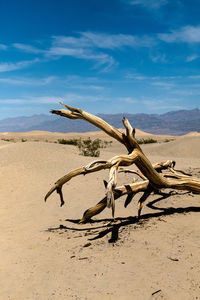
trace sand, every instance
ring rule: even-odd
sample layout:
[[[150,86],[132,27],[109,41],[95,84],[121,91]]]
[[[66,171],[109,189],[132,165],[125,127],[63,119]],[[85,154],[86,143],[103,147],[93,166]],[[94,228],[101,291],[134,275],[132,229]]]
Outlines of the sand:
[[[79,155],[77,147],[55,143],[58,138],[87,137],[111,140],[102,133],[68,134],[41,132],[32,132],[28,133],[12,133],[0,134],[0,193],[1,197],[0,208],[1,247],[0,254],[0,300],[41,300],[96,299],[200,299],[200,197],[182,191],[164,199],[157,195],[152,195],[148,200],[142,212],[141,222],[136,220],[138,195],[125,210],[123,197],[116,201],[116,222],[111,224],[111,212],[108,208],[94,218],[92,223],[81,225],[77,223],[84,211],[103,198],[105,194],[103,179],[108,179],[108,172],[104,171],[75,178],[63,187],[65,204],[61,209],[58,195],[53,193],[45,204],[43,197],[57,179],[73,169],[83,166],[94,159]],[[156,136],[160,143],[144,145],[143,150],[153,163],[168,159],[176,160],[178,169],[183,169],[200,178],[200,136],[196,134],[190,134],[186,136],[176,137]],[[126,153],[125,148],[114,141],[111,146],[102,150],[100,158],[109,158],[117,154]],[[129,174],[118,174],[118,184],[130,182],[134,179]],[[147,137],[147,133],[138,133],[138,137]],[[163,142],[167,139],[174,139],[169,142]]]

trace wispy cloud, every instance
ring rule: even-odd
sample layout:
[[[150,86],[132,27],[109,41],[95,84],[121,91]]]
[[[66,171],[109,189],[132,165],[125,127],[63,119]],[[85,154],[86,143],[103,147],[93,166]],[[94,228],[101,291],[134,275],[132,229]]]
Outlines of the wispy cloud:
[[[95,64],[95,68],[96,68],[100,66],[105,65],[104,70],[108,70],[111,67],[116,64],[116,63],[113,57],[105,53],[95,52],[89,49],[79,48],[73,48],[67,47],[65,45],[58,47],[54,46],[49,49],[50,50],[46,52],[46,57],[50,58],[50,57],[54,56],[58,57],[67,56],[71,56],[80,59],[88,60],[92,60]]]
[[[163,33],[158,35],[158,38],[163,41],[169,43],[177,42],[194,43],[199,43],[200,41],[200,25],[196,26],[185,26],[181,28],[176,30],[172,30],[171,32],[167,33]]]
[[[144,81],[145,87],[151,89],[152,93],[157,92],[155,93],[160,93],[164,90],[167,96],[167,94],[169,95],[169,99],[172,99],[172,102],[176,100],[170,97],[173,95],[176,95],[181,97],[196,96],[200,95],[200,85],[199,78],[200,80],[200,75],[191,75],[161,76],[145,76],[141,74],[139,74],[129,73],[126,77],[127,79],[132,81],[136,83],[138,81]]]
[[[64,85],[72,89],[77,89],[90,90],[97,91],[104,90],[105,88],[103,82],[98,79],[99,78],[93,77],[84,77],[73,75],[69,75],[64,79],[62,80]]]
[[[39,104],[37,103],[43,104],[54,103],[58,103],[60,101],[60,97],[54,96],[44,96],[42,97],[33,97],[28,99],[27,101],[29,102]]]
[[[129,79],[132,80],[145,80],[149,77],[139,74],[129,73],[125,75],[125,78],[129,80]]]
[[[20,98],[16,98],[0,99],[0,103],[9,104],[44,104],[53,103],[57,103],[61,100],[60,99],[59,97],[49,96],[46,96],[42,97],[32,97]]]
[[[2,44],[0,44],[0,50],[7,50],[8,48],[6,45]]]
[[[9,104],[15,104],[13,103],[20,104],[45,104],[58,103],[61,101],[62,101],[69,104],[73,103],[77,103],[81,102],[84,103],[102,101],[103,98],[99,96],[86,95],[82,95],[77,93],[70,93],[66,94],[61,97],[60,95],[56,96],[41,96],[17,98],[0,99],[0,103]]]
[[[0,99],[0,103],[5,104],[3,105],[8,104],[19,104],[24,103],[24,100],[19,98],[20,99],[16,98],[8,98],[4,99]]]
[[[195,79],[199,80],[200,79],[200,75],[191,75],[187,77],[191,79]]]
[[[175,85],[175,84],[171,82],[156,81],[151,83],[153,84],[152,85],[159,87],[161,87],[169,90],[170,89],[176,86]]]
[[[55,77],[53,76],[49,76],[49,77],[37,79],[31,78],[30,79],[26,78],[0,78],[0,84],[3,83],[3,84],[14,85],[24,86],[25,85],[36,86],[40,86],[47,85],[51,83],[55,80]]]
[[[111,34],[88,32],[81,32],[78,37],[64,36],[54,36],[53,38],[52,45],[46,53],[47,56],[72,56],[77,58],[96,61],[95,67],[99,67],[105,65],[105,69],[108,69],[112,66],[118,64],[113,57],[104,50],[110,50],[121,49],[127,47],[133,47],[131,48],[140,47],[148,47],[152,46],[155,42],[153,38],[147,36],[139,37],[131,35],[119,34]]]
[[[14,63],[6,62],[0,63],[0,72],[5,72],[21,69],[25,68],[35,63],[39,62],[39,60],[37,57],[36,59],[25,61],[21,61]]]
[[[190,62],[195,60],[199,58],[199,56],[195,54],[194,54],[192,55],[191,55],[186,58],[186,62]]]
[[[99,96],[89,95],[83,95],[75,93],[69,93],[65,95],[64,94],[63,101],[65,101],[67,103],[71,103],[86,102],[84,103],[93,102],[98,102],[104,100],[103,97]]]
[[[116,64],[114,58],[110,55],[97,49],[96,50],[96,46],[92,40],[87,37],[84,37],[84,35],[80,35],[79,37],[66,37],[61,36],[53,37],[53,41],[52,45],[48,51],[47,50],[46,55],[47,57],[56,56],[71,56],[80,59],[88,60],[92,60],[95,64],[95,68],[97,68],[103,65],[104,65],[104,69],[107,70],[111,67]]]
[[[119,101],[131,104],[134,103],[138,103],[138,100],[132,97],[120,97],[115,100],[119,100]]]
[[[150,46],[153,44],[154,40],[148,36],[144,36],[140,37],[126,34],[109,34],[105,33],[85,32],[81,32],[78,37],[62,36],[57,36],[53,37],[53,46],[61,47],[66,46],[64,47],[69,47],[71,49],[92,49],[96,48],[105,49],[120,49],[124,47],[145,47]]]
[[[13,46],[17,49],[21,50],[28,53],[38,54],[41,53],[45,53],[45,50],[40,49],[31,45],[24,44],[18,43],[14,43]]]
[[[167,4],[168,2],[168,0],[130,0],[127,2],[131,5],[139,5],[149,9],[158,9],[163,6]]]
[[[12,44],[15,48],[21,51],[34,54],[43,54],[45,58],[50,59],[56,59],[65,56],[71,56],[79,59],[90,60],[94,62],[95,67],[98,67],[104,65],[104,69],[107,70],[116,63],[113,57],[105,52],[97,50],[95,46],[89,39],[84,37],[81,35],[80,37],[60,36],[52,38],[50,47],[47,49],[41,49],[31,45],[22,44],[18,43]]]
[[[184,108],[184,105],[181,104],[182,100],[178,98],[164,98],[160,97],[162,98],[154,99],[156,98],[152,99],[151,98],[143,100],[143,104],[151,110],[157,112],[158,110],[158,105],[160,111],[173,110],[179,110]]]
[[[125,47],[147,47],[152,45],[154,41],[153,40],[153,39],[147,36],[140,37],[126,34],[110,34],[100,33],[86,32],[82,32],[82,38],[86,40],[90,46],[93,46],[98,48],[109,49],[119,49]]]
[[[185,78],[185,77],[181,75],[171,76],[147,76],[143,74],[137,73],[129,73],[124,77],[131,80],[136,80],[145,81],[145,80],[151,83],[154,82],[158,82],[159,84],[157,85],[160,85],[161,82],[162,84],[164,80],[166,81],[173,82],[177,80],[179,80]]]
[[[196,84],[198,85],[189,85],[185,88],[182,87],[182,88],[179,87],[174,90],[173,93],[175,95],[187,97],[190,96],[199,96],[200,94],[200,84]]]
[[[127,74],[126,74],[125,78],[131,80],[144,80],[154,82],[164,82],[164,79],[167,83],[168,82],[175,84],[176,82],[183,83],[184,79],[185,80],[188,82],[189,85],[188,79],[192,79],[192,83],[194,79],[199,81],[200,77],[200,74],[194,75],[177,75],[159,76],[147,76],[143,74],[137,73],[129,73]]]
[[[166,54],[157,53],[155,54],[151,54],[150,57],[152,61],[156,63],[159,62],[163,63],[167,63],[167,61]]]
[[[95,85],[89,84],[91,85],[87,84],[88,85],[80,84],[74,84],[70,86],[70,88],[75,89],[91,90],[95,91],[99,91],[104,89],[104,87],[102,86]]]
[[[109,70],[112,66],[116,66],[118,63],[115,59],[113,55],[111,55],[110,50],[114,51],[114,50],[118,49],[122,50],[128,47],[134,48],[149,47],[153,46],[156,40],[148,36],[144,36],[140,37],[126,34],[109,34],[105,33],[85,32],[81,32],[74,36],[53,36],[51,40],[51,45],[46,49],[41,49],[37,47],[31,45],[16,43],[12,45],[16,48],[21,51],[34,54],[43,54],[46,59],[52,59],[59,58],[65,56],[71,56],[80,59],[88,60],[93,62],[95,68],[101,68],[105,71]]]

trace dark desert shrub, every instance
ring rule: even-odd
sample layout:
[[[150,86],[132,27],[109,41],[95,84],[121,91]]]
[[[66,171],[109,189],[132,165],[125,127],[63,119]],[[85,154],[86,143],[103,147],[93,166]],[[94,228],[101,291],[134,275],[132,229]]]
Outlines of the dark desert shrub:
[[[157,140],[150,138],[146,139],[141,139],[137,140],[138,144],[146,144],[153,143],[157,143]]]

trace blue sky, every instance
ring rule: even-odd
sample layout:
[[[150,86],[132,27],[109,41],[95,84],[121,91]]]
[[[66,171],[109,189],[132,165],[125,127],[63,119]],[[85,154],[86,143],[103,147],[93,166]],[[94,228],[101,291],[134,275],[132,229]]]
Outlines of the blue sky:
[[[41,0],[0,0],[0,119],[18,116],[25,116],[43,113],[47,114],[51,108],[60,108],[58,103],[60,100],[72,106],[79,107],[91,113],[163,113],[174,110],[200,108],[200,2],[195,0]]]

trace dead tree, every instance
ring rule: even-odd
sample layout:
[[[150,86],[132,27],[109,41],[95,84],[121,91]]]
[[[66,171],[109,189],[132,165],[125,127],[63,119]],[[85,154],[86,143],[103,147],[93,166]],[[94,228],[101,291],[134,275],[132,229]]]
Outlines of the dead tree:
[[[140,217],[141,212],[144,202],[152,192],[157,193],[162,189],[171,188],[169,189],[185,190],[195,194],[200,194],[200,180],[189,175],[181,171],[177,171],[174,169],[175,165],[175,161],[166,161],[152,165],[141,149],[135,137],[135,130],[130,124],[128,120],[124,117],[122,121],[126,130],[125,134],[121,132],[100,118],[86,112],[78,108],[71,107],[61,103],[64,107],[68,109],[52,110],[51,113],[72,119],[82,119],[91,123],[102,130],[110,136],[115,139],[126,147],[128,154],[115,156],[108,160],[96,160],[84,167],[79,168],[68,173],[57,181],[45,196],[45,201],[55,190],[60,195],[61,207],[64,203],[62,188],[63,185],[74,177],[82,174],[84,175],[104,169],[109,169],[109,175],[108,182],[105,181],[106,195],[102,200],[93,207],[86,210],[80,222],[81,223],[85,222],[95,215],[99,214],[105,207],[112,208],[112,215],[114,218],[115,204],[115,200],[124,195],[127,195],[125,206],[127,206],[137,192],[144,192],[138,202],[138,217]],[[129,172],[137,174],[142,180],[117,187],[117,172]],[[133,164],[137,165],[138,171],[134,171],[118,168],[121,167],[126,167]]]

